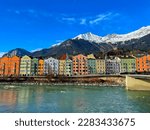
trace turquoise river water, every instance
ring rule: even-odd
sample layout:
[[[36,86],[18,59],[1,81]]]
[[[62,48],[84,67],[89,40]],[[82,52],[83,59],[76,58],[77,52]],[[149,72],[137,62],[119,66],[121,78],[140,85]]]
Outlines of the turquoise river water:
[[[90,86],[82,87],[84,86],[79,87],[71,86],[19,86],[7,86],[9,85],[2,86],[1,84],[0,89],[0,112],[3,113],[98,113],[123,113],[131,113],[135,112],[146,113],[150,112],[150,91],[128,91],[124,89],[126,88],[120,87],[98,87],[94,86],[94,87]]]

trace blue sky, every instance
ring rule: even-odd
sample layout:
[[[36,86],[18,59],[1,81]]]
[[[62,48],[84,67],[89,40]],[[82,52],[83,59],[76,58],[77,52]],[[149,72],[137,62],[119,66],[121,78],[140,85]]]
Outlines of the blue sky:
[[[147,26],[150,25],[150,0],[0,0],[0,55],[3,53],[15,48],[23,48],[29,51],[44,48],[48,48],[52,45],[67,39],[72,38],[81,33],[91,32],[95,34],[103,36],[109,34],[115,33],[122,34],[130,32],[140,28],[143,26]]]

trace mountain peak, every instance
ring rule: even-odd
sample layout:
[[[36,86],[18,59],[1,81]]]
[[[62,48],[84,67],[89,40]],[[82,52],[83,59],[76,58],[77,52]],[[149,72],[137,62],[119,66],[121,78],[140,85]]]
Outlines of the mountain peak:
[[[143,37],[149,34],[150,34],[150,26],[145,26],[135,31],[125,34],[114,34],[108,35],[104,37],[102,37],[103,42],[106,42],[109,43],[107,42],[114,43],[127,41],[134,39],[138,39]]]
[[[84,34],[81,34],[77,36],[74,38],[72,39],[80,39],[87,40],[87,41],[99,43],[103,41],[101,39],[103,38],[99,36],[91,33],[92,32],[88,32]]]
[[[11,50],[7,53],[2,56],[8,56],[10,57],[15,56],[19,56],[30,55],[32,54],[28,51],[24,49],[20,48],[16,48],[16,49]]]
[[[74,38],[72,39],[81,39],[86,40],[91,42],[102,43],[112,43],[123,42],[128,41],[134,39],[138,39],[143,37],[149,34],[150,34],[150,26],[145,26],[135,31],[125,34],[109,34],[103,37],[93,34],[90,32],[84,33],[86,34],[81,34],[77,36]]]

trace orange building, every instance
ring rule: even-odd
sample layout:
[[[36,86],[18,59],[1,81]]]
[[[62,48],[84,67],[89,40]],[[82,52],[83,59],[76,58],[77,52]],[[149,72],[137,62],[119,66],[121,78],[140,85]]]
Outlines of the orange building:
[[[5,76],[18,76],[20,71],[20,58],[16,56],[10,57],[4,56],[6,57],[2,57],[0,60],[0,75]]]
[[[87,75],[88,73],[87,58],[87,57],[81,54],[80,54],[76,56],[73,56],[73,75]]]
[[[44,60],[43,59],[39,59],[38,68],[38,75],[44,75]]]
[[[138,57],[136,59],[136,68],[137,72],[150,72],[150,55],[144,55],[146,56]]]

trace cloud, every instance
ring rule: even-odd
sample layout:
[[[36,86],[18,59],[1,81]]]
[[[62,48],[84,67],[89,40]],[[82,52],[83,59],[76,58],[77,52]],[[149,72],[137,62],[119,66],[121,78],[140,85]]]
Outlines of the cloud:
[[[100,14],[96,16],[96,17],[91,19],[89,22],[89,24],[93,24],[91,25],[95,24],[98,24],[102,21],[107,20],[111,20],[112,16],[115,16],[117,14],[114,14],[110,12],[105,14]]]
[[[80,22],[81,25],[86,25],[87,19],[86,18],[82,18]]]
[[[15,13],[19,15],[20,15],[21,12],[19,10],[15,10]]]
[[[103,13],[95,15],[91,15],[79,17],[81,16],[74,14],[70,15],[72,14],[57,14],[57,18],[56,15],[56,14],[48,12],[49,11],[41,11],[33,9],[29,9],[23,10],[23,9],[21,10],[9,10],[7,11],[12,12],[16,14],[16,15],[20,15],[25,14],[29,16],[37,19],[40,20],[44,18],[52,19],[58,22],[62,22],[68,24],[76,24],[88,26],[91,25],[97,25],[101,23],[102,21],[106,21],[107,19],[107,21],[111,20],[115,17],[119,16],[120,14],[115,12],[111,12]]]
[[[67,18],[67,15],[65,15],[66,17],[61,18],[61,20],[67,22],[65,23],[73,24],[88,25],[95,25],[99,24],[103,21],[104,21],[108,20],[107,21],[111,20],[115,17],[119,16],[119,13],[107,12],[109,13],[98,14],[93,16],[89,16],[91,15],[84,17],[85,16],[81,17],[73,16],[75,17],[70,17],[68,16]]]
[[[0,52],[0,57],[1,57],[8,52]]]
[[[33,52],[31,53],[42,50],[42,48],[38,48],[30,51]]]
[[[76,22],[76,19],[72,17],[63,17],[61,20],[66,22],[70,24],[72,24]]]

